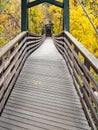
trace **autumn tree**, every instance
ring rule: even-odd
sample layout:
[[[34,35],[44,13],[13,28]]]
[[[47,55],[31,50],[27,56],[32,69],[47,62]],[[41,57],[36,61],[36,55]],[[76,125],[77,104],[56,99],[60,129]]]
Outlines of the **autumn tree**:
[[[78,40],[92,53],[97,57],[98,57],[98,36],[89,21],[86,14],[84,13],[82,8],[79,2],[79,0],[70,0],[70,33]],[[57,7],[48,3],[44,3],[42,4],[28,9],[28,23],[29,31],[33,33],[43,34],[42,33],[42,32],[44,25],[49,23],[49,22],[53,23],[54,27],[54,33],[56,34],[60,33],[63,29],[62,30],[63,24],[63,9]],[[17,35],[18,32],[19,34],[21,27],[20,28],[21,18],[21,11],[20,0],[9,0],[11,1],[7,4],[2,13],[0,13],[0,46],[1,46],[6,43],[11,39]],[[89,15],[95,25],[95,26],[98,31],[98,0],[81,0],[81,3],[87,11]],[[0,10],[2,6],[3,4],[4,6],[5,1],[6,0],[0,0]],[[64,0],[57,0],[61,2]],[[29,0],[29,2],[33,1],[34,0]]]
[[[14,1],[15,0],[10,0],[8,3],[7,2],[5,7],[0,14],[0,46],[1,46],[9,41],[17,35],[17,33],[21,32],[20,31],[20,25],[21,15],[20,11],[21,7],[20,4],[20,0]]]
[[[78,2],[78,0],[77,1],[77,4],[75,4],[76,2],[73,0],[71,0],[70,3],[70,28],[71,26],[70,31],[75,38],[77,38],[77,40],[78,40],[92,53],[97,57],[98,57],[98,36],[95,31],[87,17],[87,16],[83,11],[81,6]],[[87,10],[89,15],[93,21],[97,29],[98,21],[96,17],[93,13],[93,11],[90,7],[90,1],[84,1],[88,3],[85,3],[85,7]]]
[[[44,11],[44,7],[41,3],[41,5],[39,5],[29,9],[28,12],[28,17],[29,23],[28,21],[29,27],[29,31],[33,33],[41,34],[42,32],[42,30],[44,26],[44,18],[45,20]]]

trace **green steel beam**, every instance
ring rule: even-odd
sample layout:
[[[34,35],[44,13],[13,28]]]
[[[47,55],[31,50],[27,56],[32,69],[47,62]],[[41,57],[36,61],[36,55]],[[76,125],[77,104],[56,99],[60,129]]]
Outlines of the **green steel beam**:
[[[63,8],[63,3],[59,2],[55,0],[45,0],[46,2],[52,4],[61,8]]]
[[[38,5],[44,2],[44,0],[35,0],[37,1],[29,2],[28,3],[28,8],[30,8],[34,6]]]
[[[62,3],[55,0],[36,0],[32,2],[29,2],[28,4],[28,0],[21,0],[21,16],[22,14],[21,21],[21,31],[27,31],[28,27],[28,8],[30,8],[34,6],[38,5],[44,2],[46,2],[57,6],[64,9],[63,20],[64,18],[63,23],[63,27],[64,31],[69,31],[70,30],[70,26],[68,25],[70,25],[69,20],[69,0],[64,0],[64,2]]]
[[[27,4],[27,0],[21,0],[21,31],[27,31],[28,29],[28,11]]]
[[[69,0],[64,0],[64,15],[63,13],[64,17],[63,15],[64,22],[63,20],[64,24],[63,22],[63,27],[64,31],[68,31],[69,33],[70,29],[70,25],[69,14]]]
[[[29,2],[28,4],[28,8],[31,8],[32,7],[40,4],[46,2],[57,6],[63,8],[63,3],[53,0],[35,0],[37,1]]]

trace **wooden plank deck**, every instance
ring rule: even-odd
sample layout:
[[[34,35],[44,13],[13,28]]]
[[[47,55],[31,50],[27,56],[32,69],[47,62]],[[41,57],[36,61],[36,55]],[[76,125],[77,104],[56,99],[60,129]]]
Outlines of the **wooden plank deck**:
[[[76,91],[71,77],[69,73],[68,69],[63,59],[54,46],[52,41],[49,37],[41,47],[30,56],[27,60],[17,81],[8,101],[6,105],[2,115],[0,118],[0,130],[90,130],[84,113]]]

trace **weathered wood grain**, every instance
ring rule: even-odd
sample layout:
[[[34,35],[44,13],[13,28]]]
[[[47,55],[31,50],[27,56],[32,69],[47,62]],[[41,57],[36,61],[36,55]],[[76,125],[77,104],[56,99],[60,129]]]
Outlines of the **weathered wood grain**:
[[[51,39],[46,39],[46,40],[43,45],[28,58],[20,74],[12,92],[6,105],[1,117],[0,118],[0,130],[90,130],[88,123],[83,110],[77,93],[71,77],[67,67],[63,59],[56,49]]]
[[[83,108],[88,119],[89,123],[93,130],[97,130],[98,128],[98,116],[97,112],[98,108],[98,100],[96,94],[95,96],[95,91],[97,94],[98,90],[98,85],[97,79],[96,77],[95,79],[95,74],[97,78],[98,73],[98,62],[97,58],[96,58],[84,47],[69,33],[68,32],[64,32],[60,34],[62,35],[58,35],[53,38],[56,47],[63,57],[68,67],[70,73],[73,79],[73,82],[79,95],[81,101],[83,106]],[[60,41],[58,40],[63,39]],[[93,70],[94,72],[91,71]],[[63,40],[63,44],[62,42]]]

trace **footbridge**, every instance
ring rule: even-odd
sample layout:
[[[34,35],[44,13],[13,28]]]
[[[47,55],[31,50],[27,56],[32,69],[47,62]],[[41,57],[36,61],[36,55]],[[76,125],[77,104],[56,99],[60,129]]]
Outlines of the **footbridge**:
[[[68,32],[69,26],[67,26],[67,29],[56,36],[53,33],[52,37],[46,37],[45,33],[42,36],[37,34],[33,34],[25,30],[26,25],[22,26],[23,31],[7,44],[0,50],[0,130],[98,130],[98,95],[97,97],[98,90],[98,82],[96,77],[98,76],[98,60]],[[38,2],[38,0],[36,2],[32,3],[32,7],[36,3],[44,2],[44,0]],[[56,1],[56,5],[62,6],[63,5]],[[28,6],[30,7],[30,2]]]

